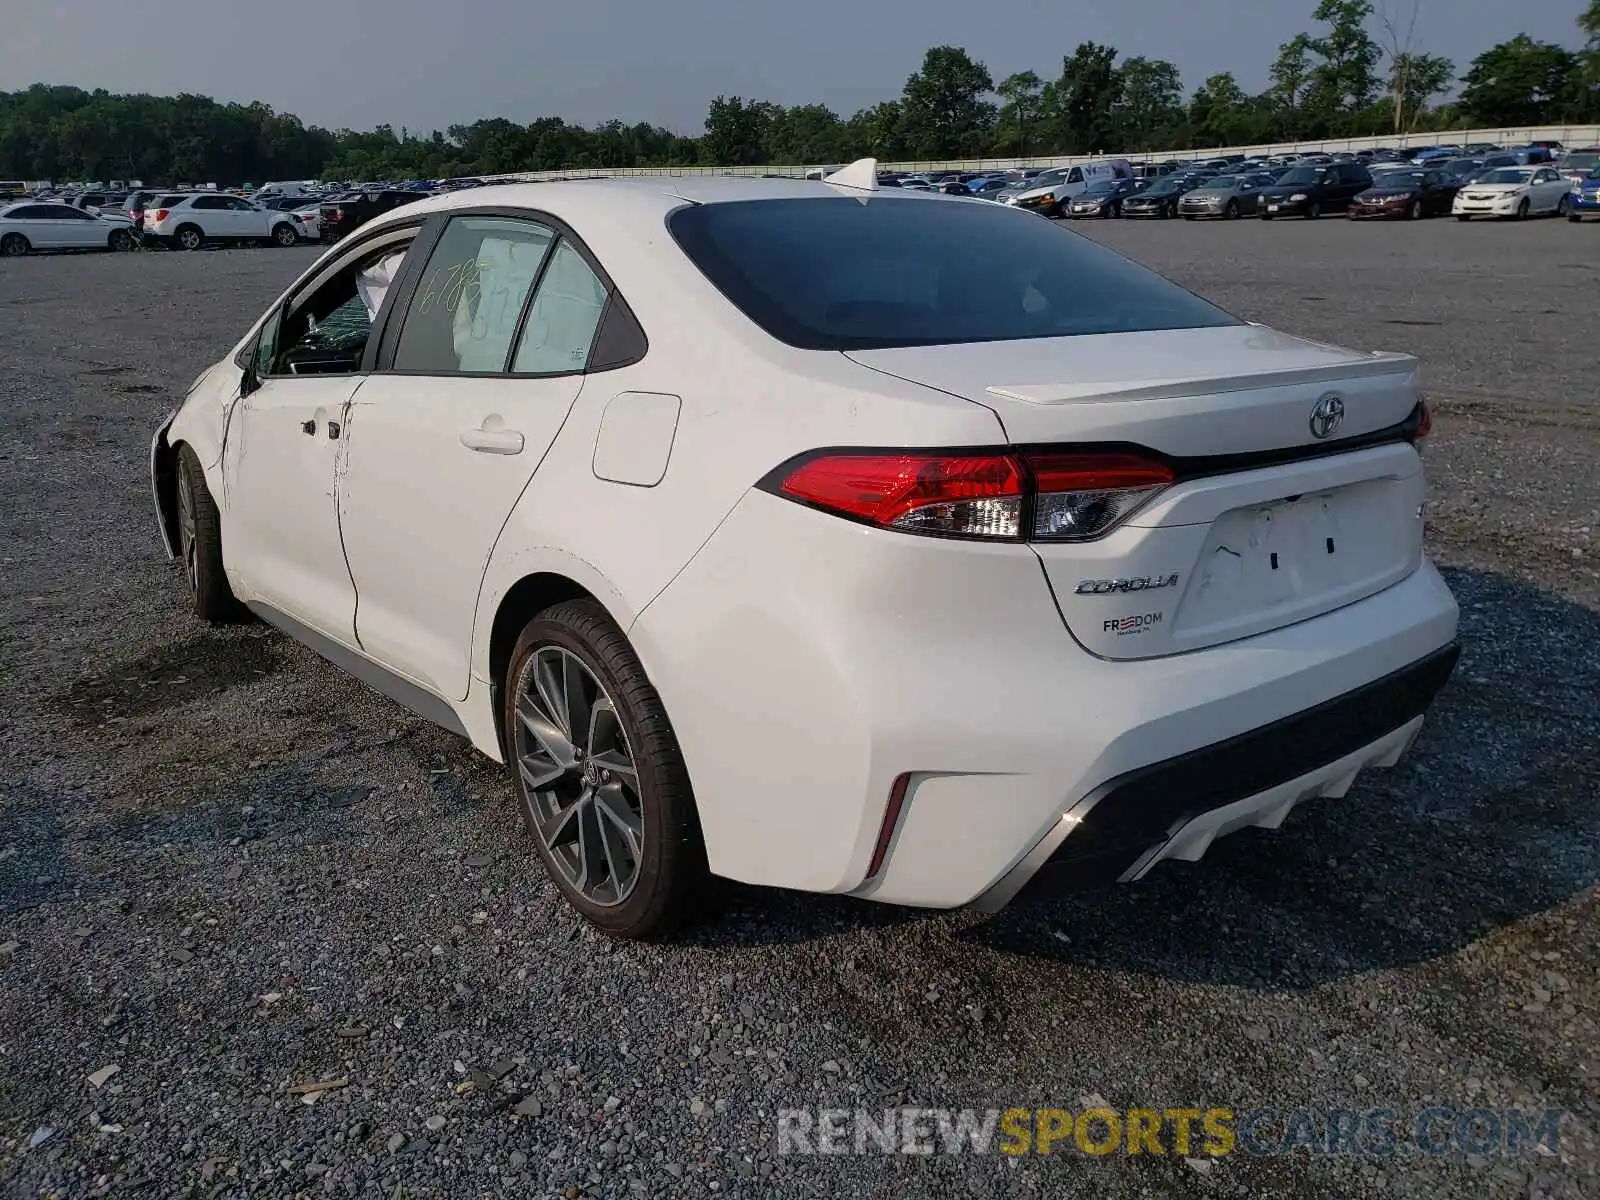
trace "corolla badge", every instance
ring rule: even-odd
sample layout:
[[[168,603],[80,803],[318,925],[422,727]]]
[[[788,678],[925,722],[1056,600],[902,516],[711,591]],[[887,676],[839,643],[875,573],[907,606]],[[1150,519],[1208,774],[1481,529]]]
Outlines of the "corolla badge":
[[[1318,439],[1325,439],[1332,435],[1341,425],[1345,415],[1345,406],[1342,398],[1339,394],[1331,392],[1325,394],[1318,399],[1311,412],[1309,424],[1312,435]]]

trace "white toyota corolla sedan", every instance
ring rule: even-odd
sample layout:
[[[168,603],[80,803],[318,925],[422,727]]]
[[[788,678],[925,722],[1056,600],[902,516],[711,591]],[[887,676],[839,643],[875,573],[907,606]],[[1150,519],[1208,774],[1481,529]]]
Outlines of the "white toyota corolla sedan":
[[[696,911],[712,876],[921,906],[994,908],[1064,882],[1138,879],[1164,859],[1198,860],[1214,838],[1246,826],[1276,827],[1301,800],[1343,794],[1363,769],[1399,760],[1456,661],[1457,606],[1423,551],[1423,405],[1414,358],[1333,348],[1241,321],[1099,245],[1023,210],[884,189],[868,161],[821,182],[710,177],[499,186],[429,198],[376,219],[323,255],[194,386],[154,436],[150,460],[161,531],[203,619],[249,609],[384,693],[508,764],[532,844],[575,909],[615,935],[657,935]]]

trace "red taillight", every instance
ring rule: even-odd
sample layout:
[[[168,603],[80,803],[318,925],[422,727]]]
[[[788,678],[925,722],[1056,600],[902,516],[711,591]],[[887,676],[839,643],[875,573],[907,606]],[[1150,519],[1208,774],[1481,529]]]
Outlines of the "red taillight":
[[[1046,453],[1025,455],[1039,492],[1046,493],[1125,489],[1170,484],[1174,477],[1171,467],[1130,453],[1098,453],[1053,454]]]
[[[1431,433],[1433,422],[1430,409],[1425,400],[1421,400],[1418,404],[1416,416],[1417,422],[1413,437],[1413,441],[1420,441],[1428,437]]]
[[[826,453],[803,462],[778,480],[775,491],[805,504],[870,524],[938,536],[1010,540],[1082,540],[1101,536],[1174,479],[1173,471],[1163,463],[1130,453],[967,453]]]
[[[162,208],[157,210],[153,213],[152,220],[157,223],[164,221],[169,215],[169,210]]]
[[[838,454],[812,458],[782,478],[780,493],[813,506],[873,524],[949,536],[1013,538],[1019,537],[1023,479],[1019,461],[1006,454],[944,455],[930,453]]]

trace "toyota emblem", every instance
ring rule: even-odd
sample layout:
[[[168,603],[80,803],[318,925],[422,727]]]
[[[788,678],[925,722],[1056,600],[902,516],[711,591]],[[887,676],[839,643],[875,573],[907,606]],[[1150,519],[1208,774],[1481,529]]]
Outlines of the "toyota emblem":
[[[1316,439],[1325,439],[1332,435],[1341,425],[1345,414],[1345,406],[1341,396],[1330,392],[1319,398],[1313,408],[1310,417],[1310,431]]]

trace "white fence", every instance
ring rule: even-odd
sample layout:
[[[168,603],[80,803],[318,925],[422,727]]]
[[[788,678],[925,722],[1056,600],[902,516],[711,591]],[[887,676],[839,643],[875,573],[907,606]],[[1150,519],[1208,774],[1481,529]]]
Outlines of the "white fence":
[[[1600,125],[1576,125],[1440,131],[1425,133],[1158,151],[1114,155],[1135,162],[1160,162],[1169,159],[1201,160],[1231,154],[1258,156],[1288,152],[1322,152],[1386,147],[1403,148],[1443,144],[1470,144],[1489,143],[1512,147],[1538,140],[1558,140],[1568,147],[1600,145]],[[821,164],[784,165],[772,164],[746,167],[693,166],[574,169],[515,173],[482,177],[490,181],[505,182],[600,176],[634,176],[803,174]],[[934,170],[972,171],[1071,165],[1107,155],[1000,158],[941,161],[881,162],[881,169],[908,172]]]

